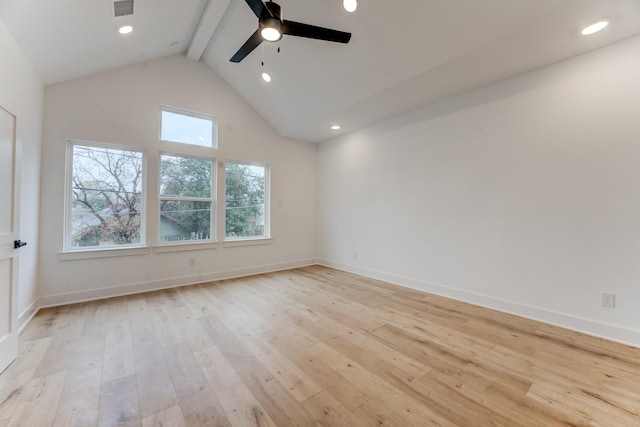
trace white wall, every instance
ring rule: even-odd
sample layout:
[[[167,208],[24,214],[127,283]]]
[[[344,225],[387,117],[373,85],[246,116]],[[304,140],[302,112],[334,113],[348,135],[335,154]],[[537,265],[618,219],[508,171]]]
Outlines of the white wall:
[[[190,61],[178,55],[80,79],[46,88],[44,100],[43,163],[41,264],[40,296],[43,306],[125,293],[313,263],[316,247],[316,145],[281,138],[206,65]],[[151,253],[139,256],[63,261],[59,257],[63,243],[64,188],[65,184],[65,145],[68,138],[121,144],[146,148],[149,155],[149,169],[157,168],[160,103],[217,116],[219,126],[217,160],[221,162],[227,159],[269,163],[271,172],[271,244],[232,248],[221,245],[217,249],[167,253]],[[218,188],[220,199],[224,203],[224,169],[219,167]],[[157,183],[148,184],[150,204],[156,203]],[[223,223],[219,221],[218,236],[224,236]],[[195,259],[195,267],[188,267],[190,257]]]
[[[357,272],[640,346],[640,83],[640,37],[623,42],[400,116],[352,134],[320,144],[318,155],[319,256],[325,264]],[[600,307],[600,291],[616,293],[615,309]]]
[[[21,187],[20,198],[19,238],[29,244],[20,250],[18,263],[19,273],[19,325],[23,325],[37,309],[38,285],[37,257],[38,253],[39,228],[40,156],[42,122],[42,107],[43,85],[2,20],[0,20],[0,56],[1,60],[0,73],[0,97],[10,105],[3,105],[17,116],[17,140],[21,163],[20,182]]]

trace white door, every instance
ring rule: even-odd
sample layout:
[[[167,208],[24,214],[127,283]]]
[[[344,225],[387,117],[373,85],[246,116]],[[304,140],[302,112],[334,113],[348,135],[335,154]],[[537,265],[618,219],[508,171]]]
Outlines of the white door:
[[[16,139],[16,117],[0,105],[0,372],[4,371],[7,366],[17,357],[17,273],[17,252],[14,248],[14,242],[17,238],[16,234],[17,210],[16,195],[17,184]]]

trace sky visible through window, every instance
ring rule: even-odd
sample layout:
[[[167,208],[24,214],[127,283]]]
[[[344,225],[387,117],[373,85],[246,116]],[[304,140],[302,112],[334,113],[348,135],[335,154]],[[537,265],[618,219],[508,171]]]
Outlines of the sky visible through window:
[[[207,147],[213,147],[213,122],[212,120],[162,110],[161,139],[164,141],[171,141]]]

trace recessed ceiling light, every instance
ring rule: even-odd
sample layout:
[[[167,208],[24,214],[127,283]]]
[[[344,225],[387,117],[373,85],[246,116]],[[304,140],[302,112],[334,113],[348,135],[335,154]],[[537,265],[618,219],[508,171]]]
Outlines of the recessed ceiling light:
[[[343,6],[347,12],[354,12],[357,8],[357,0],[344,0],[343,2]]]
[[[599,21],[594,23],[588,26],[582,30],[581,34],[584,35],[590,35],[598,32],[602,30],[608,26],[609,22],[606,20],[601,20]]]
[[[332,125],[331,128],[333,130],[340,130],[341,128],[341,126],[337,125]]]
[[[132,26],[128,24],[125,24],[118,27],[118,32],[123,35],[125,35],[130,33],[133,31],[133,27]]]
[[[272,78],[271,77],[267,72],[263,72],[262,75],[262,79],[266,82],[271,82]]]

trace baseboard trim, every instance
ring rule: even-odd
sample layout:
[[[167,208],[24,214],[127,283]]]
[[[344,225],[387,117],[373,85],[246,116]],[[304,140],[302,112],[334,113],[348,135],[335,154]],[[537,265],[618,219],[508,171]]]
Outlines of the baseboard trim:
[[[640,348],[640,331],[635,330],[560,313],[497,298],[452,288],[442,285],[418,280],[325,259],[318,259],[317,264],[328,267],[391,283],[408,288],[450,298],[521,317],[560,327],[593,336]]]
[[[18,319],[18,334],[22,332],[22,331],[30,322],[35,316],[38,312],[40,307],[39,304],[39,299],[34,300],[23,312],[19,314]]]
[[[179,277],[157,281],[144,282],[90,290],[41,296],[39,300],[40,308],[52,307],[62,305],[91,301],[114,297],[123,296],[159,290],[229,279],[285,270],[313,265],[317,263],[315,259],[307,259],[275,264],[265,265],[196,275]]]

